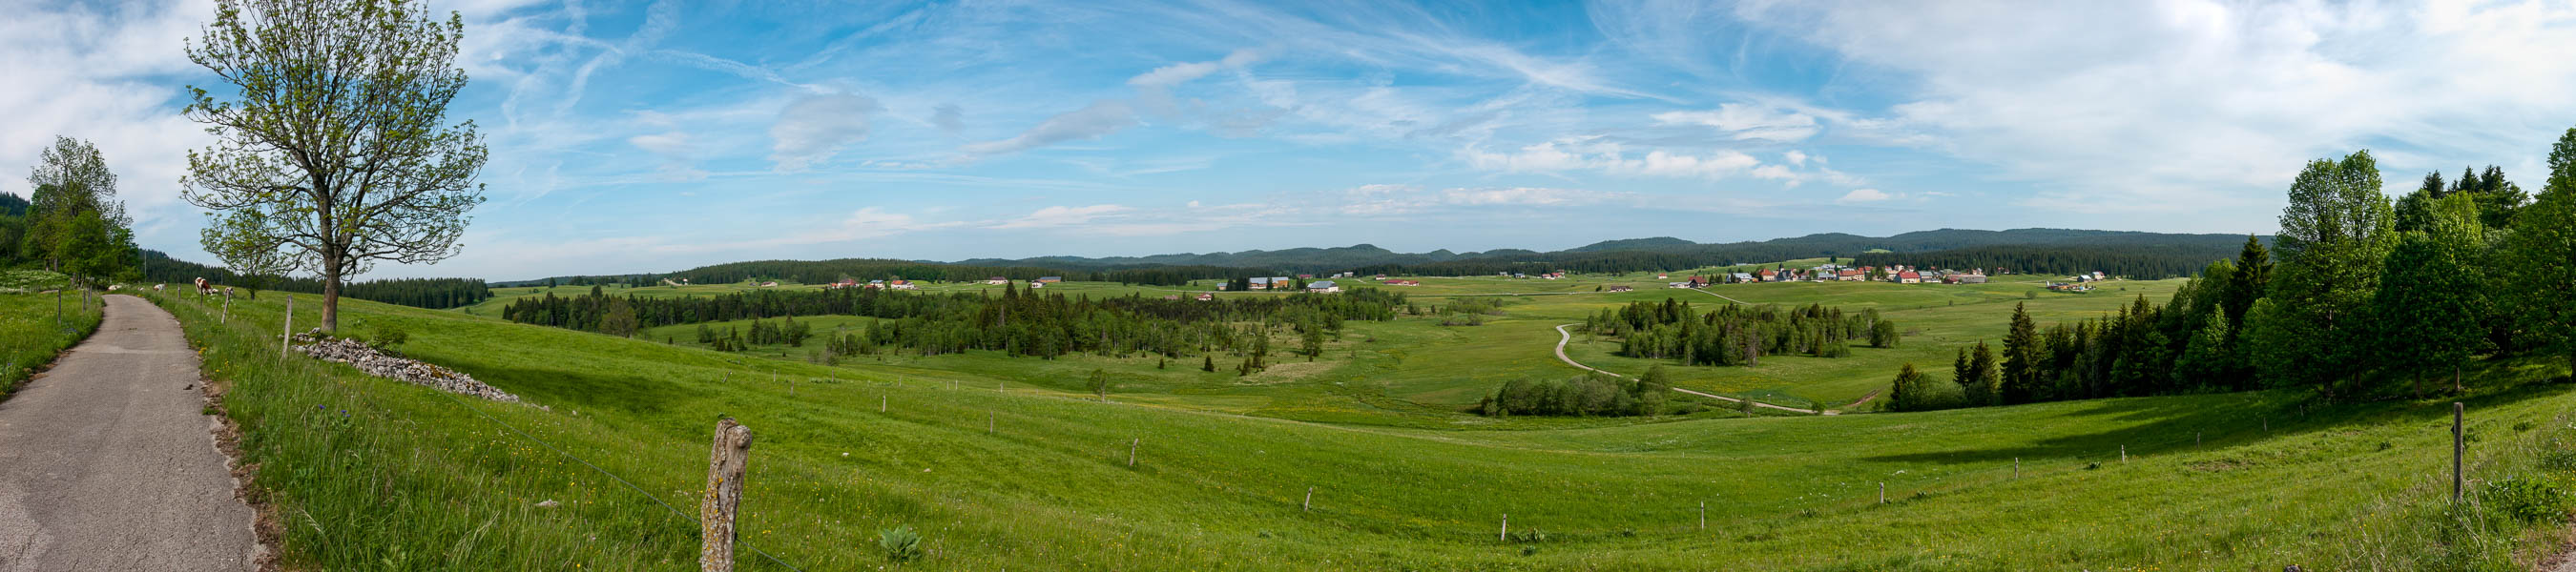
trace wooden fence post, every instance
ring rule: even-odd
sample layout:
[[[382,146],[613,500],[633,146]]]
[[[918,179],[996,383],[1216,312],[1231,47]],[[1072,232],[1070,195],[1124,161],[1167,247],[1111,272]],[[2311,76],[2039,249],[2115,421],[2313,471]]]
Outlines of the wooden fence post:
[[[1498,540],[1504,541],[1508,541],[1508,513],[1503,513],[1501,520],[1501,529],[1498,535]]]
[[[2460,501],[2463,491],[2464,477],[2462,471],[2465,448],[2464,431],[2464,404],[2460,402],[2454,402],[2454,454],[2452,470],[2453,482],[2452,500],[2455,504]]]
[[[2014,460],[2013,478],[2017,479],[2021,470],[2021,461],[2017,456]]]
[[[2120,460],[2122,463],[2126,463],[2128,457],[2125,450],[2125,444],[2120,446]]]
[[[1707,522],[1706,515],[1706,503],[1704,500],[1699,502],[1699,529],[1705,531]]]
[[[748,429],[729,417],[719,419],[712,444],[707,490],[701,505],[702,545],[700,560],[703,572],[731,572],[734,562],[734,545],[737,534],[734,524],[736,510],[740,501],[751,439]]]
[[[1131,447],[1130,456],[1127,462],[1127,466],[1131,468],[1135,466],[1136,462],[1138,448],[1140,447],[1141,442],[1141,438],[1135,438],[1131,443]]]
[[[1878,482],[1878,500],[1879,504],[1886,504],[1885,486],[1885,482]]]
[[[1303,503],[1301,505],[1301,512],[1311,512],[1311,503],[1314,487],[1310,486],[1306,491]]]
[[[281,358],[286,358],[291,341],[294,297],[289,293],[286,298],[287,303],[283,320],[284,324],[281,337]]]

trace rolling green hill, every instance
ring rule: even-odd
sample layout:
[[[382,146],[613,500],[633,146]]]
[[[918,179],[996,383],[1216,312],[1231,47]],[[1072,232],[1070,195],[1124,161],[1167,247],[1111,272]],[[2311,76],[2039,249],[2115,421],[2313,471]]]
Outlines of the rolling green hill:
[[[804,570],[888,567],[876,532],[902,524],[922,532],[928,556],[903,568],[957,570],[2010,569],[2485,569],[2525,563],[2550,545],[2537,528],[2505,516],[2514,495],[2482,491],[2461,509],[2446,500],[2449,400],[2322,404],[2290,391],[2118,399],[1921,413],[1742,418],[1723,411],[1664,418],[1489,420],[1427,406],[1471,398],[1505,375],[1569,375],[1547,352],[1558,316],[1667,292],[1590,293],[1590,287],[1649,273],[1589,282],[1452,279],[1419,287],[1419,297],[1506,296],[1506,320],[1470,331],[1397,321],[1344,336],[1325,373],[1256,381],[1126,364],[968,355],[809,364],[793,351],[729,353],[359,301],[343,301],[345,331],[409,331],[404,351],[525,397],[531,405],[476,402],[276,352],[280,296],[235,305],[229,326],[187,297],[164,297],[228,392],[225,413],[243,425],[244,458],[277,514],[290,567],[361,569],[693,569],[696,526],[654,499],[692,513],[716,416],[737,417],[755,432],[741,540]],[[2473,492],[2574,470],[2571,386],[2545,383],[2555,362],[2482,363],[2468,394]],[[1754,303],[1876,305],[1959,340],[1986,335],[1965,320],[2022,297],[2011,283],[1975,287],[1815,284],[1712,289]],[[1777,371],[1780,392],[1838,398],[1866,388],[1871,377]],[[1105,403],[1080,390],[1076,371],[1126,367]],[[2041,298],[2078,314],[2126,296]],[[313,324],[316,308],[307,295],[295,320]],[[751,555],[745,569],[781,569]]]

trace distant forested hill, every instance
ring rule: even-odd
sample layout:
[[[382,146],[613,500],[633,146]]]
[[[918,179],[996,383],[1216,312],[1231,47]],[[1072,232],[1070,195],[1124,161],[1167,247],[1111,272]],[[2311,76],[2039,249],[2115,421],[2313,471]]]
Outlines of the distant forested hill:
[[[399,278],[348,282],[343,285],[343,295],[359,299],[424,308],[441,309],[469,305],[488,299],[491,295],[483,280],[468,278]],[[146,283],[190,284],[197,278],[207,279],[211,284],[304,293],[321,293],[322,285],[319,280],[307,278],[245,277],[227,269],[176,259],[161,251],[141,250],[141,271]]]
[[[2225,234],[2183,234],[2059,229],[1971,230],[1945,229],[1876,237],[1831,233],[1761,241],[1704,244],[1671,237],[1613,240],[1555,252],[1509,249],[1459,253],[1446,250],[1404,254],[1368,244],[1339,247],[1093,258],[1057,256],[1011,259],[983,258],[951,262],[882,259],[774,260],[727,263],[673,272],[600,276],[571,276],[497,283],[493,285],[622,283],[648,286],[666,278],[704,284],[762,279],[824,284],[842,279],[980,280],[994,275],[1021,281],[1051,275],[1080,280],[1177,286],[1190,280],[1347,271],[1407,275],[1467,275],[1564,270],[1583,272],[1659,271],[1830,256],[1923,266],[1974,267],[2004,266],[2027,272],[2106,271],[2141,277],[2191,274],[2207,261],[2232,256],[2246,236]]]
[[[1697,243],[1671,237],[1613,240],[1555,252],[1508,249],[1480,252],[1397,253],[1367,244],[1345,247],[1099,258],[1061,256],[1014,260],[978,259],[963,263],[1036,265],[1073,269],[1133,267],[1138,264],[1184,264],[1275,269],[1304,273],[1342,271],[1412,275],[1465,275],[1539,271],[1616,272],[1689,269],[1708,266],[1834,256],[1853,257],[1884,250],[1886,255],[1869,259],[1928,266],[1948,265],[1947,260],[2020,260],[2032,272],[2112,271],[2106,266],[2085,264],[2116,262],[2110,266],[2136,269],[2135,276],[2185,275],[2197,271],[2201,263],[2233,255],[2246,236],[2229,234],[2186,234],[2034,228],[1997,231],[1948,229],[1874,237],[1840,233],[1732,243]],[[1908,263],[1906,256],[1947,251],[1960,252],[1941,258]]]

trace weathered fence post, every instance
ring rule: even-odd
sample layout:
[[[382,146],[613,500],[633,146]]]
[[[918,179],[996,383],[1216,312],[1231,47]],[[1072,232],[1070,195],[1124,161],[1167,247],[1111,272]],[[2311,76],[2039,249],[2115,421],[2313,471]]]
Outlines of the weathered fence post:
[[[1878,500],[1879,504],[1886,504],[1885,483],[1880,481],[1878,484]]]
[[[2452,470],[2453,482],[2452,500],[2456,504],[2462,497],[2464,479],[2462,471],[2465,448],[2464,431],[2464,404],[2460,402],[2454,402],[2454,454]]]
[[[1504,541],[1508,541],[1508,513],[1503,513],[1501,520],[1501,529],[1498,535],[1498,540]]]
[[[1699,502],[1699,529],[1704,531],[1707,527],[1706,510],[1706,503],[1704,500]]]
[[[221,324],[228,324],[229,312],[229,303],[231,299],[231,296],[227,295],[224,300],[222,317],[219,322]]]
[[[995,420],[996,414],[992,412],[988,411],[988,435],[993,434],[995,430],[996,423]]]
[[[1310,486],[1306,491],[1304,500],[1301,504],[1301,512],[1311,512],[1311,503],[1314,487]]]
[[[2125,450],[2125,444],[2120,446],[2120,460],[2122,463],[2126,463],[2128,457]]]
[[[1140,447],[1141,442],[1141,438],[1135,438],[1131,443],[1131,447],[1130,456],[1127,462],[1127,466],[1131,468],[1135,466],[1136,462],[1138,448]]]
[[[704,572],[731,572],[735,560],[733,546],[737,535],[734,523],[736,510],[740,502],[751,437],[749,430],[728,416],[719,419],[712,444],[707,490],[701,505],[702,545],[700,562]]]
[[[889,397],[884,394],[881,394],[880,414],[887,412]]]
[[[2201,447],[2202,443],[2202,432],[2195,432],[2195,448]]]
[[[284,324],[281,337],[281,358],[286,358],[291,341],[294,297],[289,293],[286,297],[286,307],[283,320]]]
[[[2021,461],[2017,456],[2014,460],[2013,478],[2017,479],[2021,470]]]

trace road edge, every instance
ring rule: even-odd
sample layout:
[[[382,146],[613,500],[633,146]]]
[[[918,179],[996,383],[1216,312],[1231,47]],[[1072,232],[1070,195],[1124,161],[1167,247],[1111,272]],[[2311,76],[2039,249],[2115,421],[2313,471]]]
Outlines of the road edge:
[[[173,321],[179,322],[183,342],[199,357],[196,385],[207,413],[210,444],[224,458],[233,486],[234,497],[254,511],[251,529],[253,538],[252,569],[261,572],[274,572],[281,570],[279,541],[283,538],[283,521],[274,503],[268,502],[265,492],[253,482],[260,465],[243,462],[240,443],[241,430],[230,414],[224,399],[231,387],[207,374],[202,357],[207,349],[188,333],[186,324],[170,309],[162,306],[163,300],[152,296],[134,296],[170,315]]]

